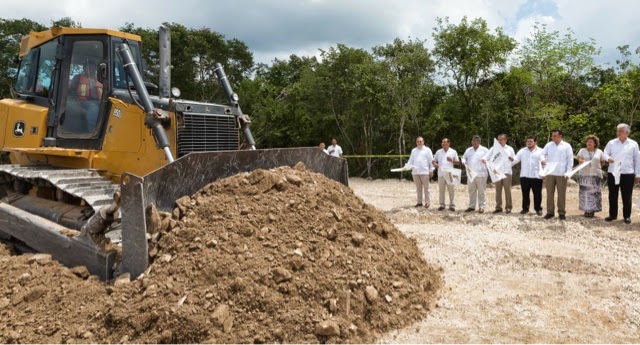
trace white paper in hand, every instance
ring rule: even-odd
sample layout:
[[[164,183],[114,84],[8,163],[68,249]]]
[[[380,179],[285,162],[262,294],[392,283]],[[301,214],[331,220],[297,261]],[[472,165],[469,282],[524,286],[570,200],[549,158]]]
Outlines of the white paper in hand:
[[[487,161],[486,163],[489,174],[492,181],[494,183],[506,178],[506,175],[501,171],[496,168],[495,164],[490,161]]]
[[[554,171],[557,166],[558,163],[556,162],[548,162],[543,168],[541,162],[540,164],[539,171],[539,175],[542,177],[544,177],[548,175]]]
[[[468,183],[472,183],[475,179],[477,175],[477,173],[475,172],[466,165],[465,165],[467,176]]]
[[[445,180],[448,185],[459,185],[461,182],[461,169],[458,169],[454,168],[452,169],[448,169],[444,174]]]
[[[399,168],[391,169],[391,172],[399,172],[412,170],[414,167],[415,166],[411,165],[408,164],[401,168]]]
[[[586,161],[579,165],[570,172],[565,174],[565,175],[567,178],[571,178],[573,175],[587,166],[593,162],[591,161]]]
[[[620,159],[614,161],[614,170],[611,174],[615,177],[614,178],[615,185],[619,185],[620,183],[621,172],[623,163],[624,162]]]

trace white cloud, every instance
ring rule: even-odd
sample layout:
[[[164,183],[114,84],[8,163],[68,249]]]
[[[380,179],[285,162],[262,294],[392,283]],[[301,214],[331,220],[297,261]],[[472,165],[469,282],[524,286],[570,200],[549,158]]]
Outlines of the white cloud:
[[[144,27],[157,27],[163,22],[175,22],[194,28],[208,27],[230,38],[237,38],[246,42],[259,62],[268,62],[277,57],[287,57],[292,54],[316,55],[318,49],[341,43],[366,49],[391,42],[395,37],[427,39],[428,46],[432,46],[432,30],[438,17],[449,17],[452,23],[457,23],[464,15],[471,19],[483,17],[492,29],[499,26],[520,42],[530,35],[532,26],[536,21],[548,23],[550,29],[563,31],[570,26],[578,39],[594,38],[603,49],[603,56],[615,56],[615,46],[628,43],[636,46],[640,32],[640,26],[636,25],[636,14],[640,8],[640,3],[634,0],[603,1],[599,0],[410,0],[398,1],[376,0],[241,0],[230,1],[184,0],[179,1],[161,0],[139,0],[135,2],[128,0],[94,1],[83,0],[33,0],[19,3],[14,1],[3,4],[3,18],[28,18],[47,25],[53,20],[68,16],[88,27],[118,28],[128,22]],[[554,7],[553,13],[532,13],[542,7]],[[523,10],[533,12],[522,14]]]

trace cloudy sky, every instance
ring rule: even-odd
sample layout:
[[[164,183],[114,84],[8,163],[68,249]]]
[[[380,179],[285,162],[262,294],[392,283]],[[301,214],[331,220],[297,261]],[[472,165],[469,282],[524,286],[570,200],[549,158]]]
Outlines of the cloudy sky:
[[[290,54],[317,55],[319,48],[325,49],[338,43],[366,49],[391,42],[395,37],[427,39],[427,45],[432,44],[431,34],[437,17],[449,17],[452,23],[458,23],[463,16],[484,18],[492,28],[501,26],[505,32],[520,42],[528,36],[535,22],[546,23],[550,29],[562,31],[570,27],[581,41],[592,37],[602,49],[602,54],[597,60],[601,63],[613,63],[617,56],[616,46],[630,44],[634,51],[640,44],[640,27],[636,18],[640,12],[640,2],[636,0],[389,0],[139,0],[111,0],[107,1],[79,0],[39,0],[19,1],[1,0],[3,9],[2,18],[28,18],[47,25],[53,20],[68,16],[87,27],[117,28],[128,22],[144,27],[156,27],[163,22],[174,22],[195,28],[208,27],[230,38],[237,38],[247,43],[257,62],[269,62],[276,58],[287,58]]]

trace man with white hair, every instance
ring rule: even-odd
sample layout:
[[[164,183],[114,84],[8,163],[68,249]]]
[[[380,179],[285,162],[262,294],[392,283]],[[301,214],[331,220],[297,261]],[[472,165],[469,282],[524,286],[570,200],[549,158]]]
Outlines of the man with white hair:
[[[476,177],[471,181],[471,177],[467,176],[468,180],[467,181],[469,193],[469,206],[464,212],[470,212],[475,211],[476,203],[477,202],[479,213],[483,213],[486,206],[486,185],[488,173],[486,166],[482,161],[482,159],[489,150],[485,147],[481,145],[481,139],[479,135],[474,135],[471,142],[472,146],[467,149],[464,154],[462,159],[462,163],[467,166],[467,171],[475,173]]]
[[[634,185],[634,182],[640,182],[640,152],[637,142],[629,138],[630,126],[624,123],[617,125],[617,138],[610,140],[607,144],[603,153],[603,158],[609,163],[607,181],[609,192],[609,216],[604,219],[608,222],[617,219],[618,211],[618,195],[620,191],[623,203],[623,217],[626,224],[631,223],[632,194]]]

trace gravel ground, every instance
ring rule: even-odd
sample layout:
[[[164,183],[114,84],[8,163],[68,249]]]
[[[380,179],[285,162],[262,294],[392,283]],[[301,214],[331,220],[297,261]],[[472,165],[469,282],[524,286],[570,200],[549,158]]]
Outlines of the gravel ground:
[[[415,208],[415,188],[412,181],[386,180],[350,179],[350,185],[358,196],[387,214],[393,223],[408,236],[416,240],[427,262],[443,266],[445,284],[437,306],[426,319],[404,329],[392,332],[382,339],[382,343],[532,343],[640,343],[640,253],[640,213],[635,206],[630,226],[619,220],[608,224],[602,219],[608,214],[607,189],[603,190],[603,212],[597,213],[595,219],[586,219],[578,209],[578,188],[574,185],[569,186],[566,222],[556,218],[546,221],[534,214],[520,215],[521,192],[518,186],[513,187],[514,214],[490,214],[495,205],[495,189],[487,187],[488,214],[464,213],[468,203],[468,193],[465,185],[456,187],[457,212],[437,211],[437,184],[431,184],[431,209]],[[546,203],[546,195],[543,191],[543,209]]]

